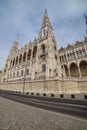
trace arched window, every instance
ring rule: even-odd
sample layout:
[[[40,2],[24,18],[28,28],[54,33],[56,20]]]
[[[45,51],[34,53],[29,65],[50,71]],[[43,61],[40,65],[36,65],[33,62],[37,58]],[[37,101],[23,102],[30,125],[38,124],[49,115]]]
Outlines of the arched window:
[[[46,65],[44,63],[42,66],[42,72],[46,72]]]
[[[26,61],[26,52],[24,52],[23,58],[23,62]]]
[[[37,46],[35,46],[33,50],[33,56],[35,59],[37,51]]]
[[[73,59],[75,59],[75,52],[72,52]]]
[[[62,60],[61,55],[60,57],[60,63]]]
[[[54,76],[57,76],[57,69],[55,67],[54,72]]]
[[[12,78],[12,72],[10,75],[10,78]]]
[[[19,58],[19,63],[23,62],[22,61],[22,53]]]
[[[45,45],[43,45],[41,46],[42,52],[43,54],[45,51]]]
[[[17,71],[17,78],[19,75],[19,71]]]
[[[82,51],[80,49],[79,51],[79,57],[83,56],[82,55]]]
[[[84,47],[82,50],[82,55],[84,56],[86,53]]]
[[[28,51],[27,60],[30,60],[31,56],[31,50]]]
[[[13,74],[13,78],[15,78],[15,71]]]
[[[17,55],[16,62],[16,66],[18,62],[18,57]]]
[[[64,61],[66,61],[66,55],[64,53]]]
[[[51,76],[51,69],[49,69],[49,76]]]
[[[8,80],[9,78],[9,73],[8,75]]]
[[[29,73],[29,69],[26,69],[26,75],[30,74]]]
[[[35,79],[37,79],[37,72],[35,72]]]
[[[25,71],[21,70],[21,76],[23,76],[24,72]]]
[[[13,65],[12,66],[16,65],[15,64],[15,57],[13,60]]]

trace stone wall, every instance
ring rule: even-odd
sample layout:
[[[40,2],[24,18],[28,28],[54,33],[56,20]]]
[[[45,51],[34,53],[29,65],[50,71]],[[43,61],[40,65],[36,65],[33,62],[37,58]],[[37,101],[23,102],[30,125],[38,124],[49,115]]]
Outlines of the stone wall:
[[[79,81],[78,83],[79,89],[81,93],[87,94],[87,81]]]
[[[47,93],[62,94],[76,94],[87,93],[87,80],[83,81],[84,80],[80,80],[80,81],[76,79],[75,80],[73,79],[63,79],[62,81],[58,79],[54,80],[36,80],[32,82],[27,81],[23,82],[25,81],[17,81],[0,83],[0,89],[4,90],[17,91],[23,92],[23,88],[24,90],[24,92],[28,92],[41,93]]]

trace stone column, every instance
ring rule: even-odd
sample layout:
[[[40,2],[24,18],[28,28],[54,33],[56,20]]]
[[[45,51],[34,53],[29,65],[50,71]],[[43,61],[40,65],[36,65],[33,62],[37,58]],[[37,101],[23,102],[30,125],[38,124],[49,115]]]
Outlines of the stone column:
[[[70,69],[68,69],[69,77],[71,77]]]
[[[79,67],[78,66],[79,77],[81,77],[81,72]]]
[[[71,74],[69,66],[68,69],[69,77],[71,77]]]
[[[67,51],[65,49],[66,52],[65,53],[67,62],[68,62]]]

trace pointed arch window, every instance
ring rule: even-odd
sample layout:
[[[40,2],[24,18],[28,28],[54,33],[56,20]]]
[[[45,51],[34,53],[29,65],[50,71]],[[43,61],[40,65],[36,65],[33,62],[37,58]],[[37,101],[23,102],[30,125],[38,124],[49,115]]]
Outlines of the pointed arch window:
[[[17,55],[16,62],[16,66],[18,63],[18,57]]]
[[[17,71],[17,78],[19,75],[19,71]]]
[[[31,50],[28,51],[27,60],[30,60],[31,56]]]
[[[24,52],[23,58],[23,62],[27,61],[26,60],[26,52]]]
[[[43,64],[42,67],[42,72],[46,72],[46,64]]]
[[[13,78],[15,78],[15,71],[13,74]]]
[[[30,74],[29,73],[29,69],[26,69],[26,75]]]
[[[45,45],[43,45],[41,46],[42,52],[43,54],[45,51]]]
[[[22,61],[22,54],[21,54],[19,59],[19,63],[23,62]]]
[[[23,76],[24,72],[25,71],[21,70],[21,76]]]
[[[37,50],[37,46],[35,46],[33,50],[33,58],[36,58]]]
[[[15,57],[13,60],[13,65],[12,66],[16,65],[15,64]]]

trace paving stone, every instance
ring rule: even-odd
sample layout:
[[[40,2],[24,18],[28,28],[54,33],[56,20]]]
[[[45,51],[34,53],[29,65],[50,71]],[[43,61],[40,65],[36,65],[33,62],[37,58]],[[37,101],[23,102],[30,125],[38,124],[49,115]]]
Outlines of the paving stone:
[[[86,120],[74,117],[65,115],[58,113],[53,112],[29,106],[19,103],[3,98],[0,97],[0,130],[87,130],[87,122]]]

